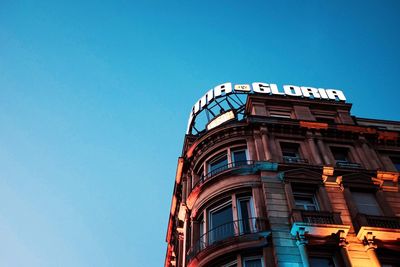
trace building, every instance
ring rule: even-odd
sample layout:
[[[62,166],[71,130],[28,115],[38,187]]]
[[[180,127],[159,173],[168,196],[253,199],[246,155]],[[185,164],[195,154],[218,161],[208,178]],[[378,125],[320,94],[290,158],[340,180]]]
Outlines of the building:
[[[259,83],[236,85],[226,83],[211,90],[195,104],[191,113],[181,156],[178,162],[167,233],[167,248],[165,267],[210,267],[327,266],[400,266],[400,197],[398,180],[400,168],[400,122],[361,118],[351,115],[351,104],[345,102],[344,92],[286,85],[281,92],[276,85]],[[200,117],[204,112],[207,118],[199,127]]]

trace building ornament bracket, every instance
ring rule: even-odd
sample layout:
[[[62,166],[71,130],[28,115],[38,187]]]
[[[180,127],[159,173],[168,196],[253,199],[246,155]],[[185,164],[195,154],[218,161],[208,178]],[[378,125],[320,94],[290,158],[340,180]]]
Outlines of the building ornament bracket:
[[[379,185],[383,190],[388,191],[398,192],[399,190],[398,182],[400,173],[398,172],[381,171],[377,171],[377,173],[376,178],[373,178],[374,182],[375,183]]]
[[[365,247],[366,251],[372,249],[376,249],[377,247],[376,243],[375,242],[375,237],[372,232],[369,232],[365,234],[364,238],[363,243]]]
[[[297,229],[296,236],[296,242],[297,246],[303,245],[303,246],[308,244],[308,240],[307,240],[305,235],[307,232],[305,227],[300,227]]]

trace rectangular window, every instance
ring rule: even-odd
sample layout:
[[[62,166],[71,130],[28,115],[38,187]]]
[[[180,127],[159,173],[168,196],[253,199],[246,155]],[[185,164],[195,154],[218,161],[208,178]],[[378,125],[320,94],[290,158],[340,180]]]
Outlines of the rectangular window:
[[[222,265],[221,267],[237,267],[237,261],[232,261],[234,262],[231,262],[227,264]]]
[[[283,142],[281,143],[280,143],[282,154],[284,162],[298,162],[300,161],[299,144],[297,143],[287,143]]]
[[[285,157],[299,158],[299,144],[295,143],[281,143],[282,155]]]
[[[329,124],[333,124],[335,123],[335,119],[330,117],[316,117],[317,122],[327,123]]]
[[[259,257],[252,257],[250,258],[244,258],[243,261],[243,267],[263,267],[262,259]]]
[[[232,160],[233,166],[239,166],[246,165],[247,163],[247,156],[246,149],[240,149],[236,150],[233,150],[232,153]]]
[[[238,207],[239,227],[240,233],[249,233],[254,232],[255,228],[255,222],[253,217],[253,213],[252,198],[250,197],[240,197],[242,198],[238,198],[237,203],[238,201]]]
[[[334,261],[332,257],[309,257],[310,267],[333,267],[337,266]]]
[[[400,172],[400,157],[390,157],[391,160],[396,169],[396,170]]]
[[[283,118],[289,118],[289,119],[291,118],[291,114],[290,112],[278,111],[270,111],[270,117]]]
[[[206,246],[206,242],[205,227],[203,215],[198,218],[199,226],[199,236],[200,244],[199,242],[200,249],[204,249]]]
[[[214,174],[226,170],[228,167],[228,158],[226,153],[221,153],[223,154],[220,154],[211,159],[208,163],[208,172]]]
[[[336,162],[337,163],[346,163],[350,162],[348,155],[349,154],[349,150],[348,148],[340,147],[331,147],[331,151]]]
[[[310,192],[302,192],[294,191],[293,194],[295,202],[296,208],[298,209],[310,211],[314,211],[319,210],[315,196],[316,195]]]
[[[378,203],[374,194],[373,193],[363,192],[352,192],[352,196],[354,200],[359,212],[363,214],[370,215],[379,216],[383,215],[382,211]]]
[[[234,236],[234,225],[233,221],[232,206],[230,202],[209,211],[209,217],[209,243],[211,244],[217,241],[225,239],[230,236]]]

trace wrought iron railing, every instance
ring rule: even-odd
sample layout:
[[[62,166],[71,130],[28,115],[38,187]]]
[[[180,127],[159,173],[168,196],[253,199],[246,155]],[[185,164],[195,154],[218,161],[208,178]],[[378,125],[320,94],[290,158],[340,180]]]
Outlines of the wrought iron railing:
[[[293,222],[300,222],[318,224],[341,224],[340,213],[335,212],[317,211],[310,211],[294,209],[292,211],[292,218]]]
[[[258,233],[266,230],[266,219],[253,217],[251,218],[233,221],[220,225],[212,229],[206,233],[200,236],[198,240],[194,242],[192,247],[188,250],[186,259],[188,262],[200,252],[208,247],[222,243],[227,240],[234,237],[251,234]]]
[[[395,229],[400,229],[400,218],[396,217],[376,216],[372,215],[368,215],[359,213],[357,216],[357,221],[359,225],[359,227],[364,226]]]
[[[287,156],[283,156],[283,161],[286,163],[308,163],[308,160],[306,159],[301,158],[297,157]]]
[[[247,166],[251,166],[255,164],[255,161],[253,160],[247,160],[243,161],[238,161],[232,162],[218,168],[214,169],[206,174],[204,176],[204,174],[200,176],[199,180],[192,185],[192,188],[194,188],[199,185],[204,183],[205,181],[210,179],[218,174],[228,170],[231,170],[241,168]]]
[[[336,167],[341,168],[361,168],[361,164],[347,161],[343,160],[337,160],[336,163]]]

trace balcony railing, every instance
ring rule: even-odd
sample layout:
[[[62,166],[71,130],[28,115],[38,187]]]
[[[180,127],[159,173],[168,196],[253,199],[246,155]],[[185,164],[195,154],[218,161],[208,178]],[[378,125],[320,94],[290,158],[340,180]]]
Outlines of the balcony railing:
[[[248,160],[244,161],[238,161],[232,162],[218,168],[214,169],[206,174],[205,175],[201,175],[199,179],[192,187],[193,188],[199,185],[204,183],[205,181],[210,179],[218,174],[228,170],[230,170],[242,168],[246,166],[252,166],[256,163],[255,162],[254,160]]]
[[[315,224],[341,224],[340,213],[335,212],[317,211],[310,211],[294,209],[292,211],[292,221],[295,222],[301,222]]]
[[[297,157],[287,156],[283,156],[283,161],[286,163],[303,163],[307,164],[309,160],[301,158]]]
[[[361,168],[361,164],[347,161],[343,160],[337,160],[336,163],[336,167],[341,168]]]
[[[243,219],[229,222],[214,228],[202,235],[200,237],[187,252],[187,260],[188,262],[200,252],[205,249],[214,245],[220,244],[234,237],[258,233],[266,230],[266,220],[262,218],[257,218],[253,218]]]
[[[368,215],[359,213],[356,218],[359,227],[366,226],[382,228],[399,229],[400,229],[400,218],[396,217],[390,217],[380,216]]]

